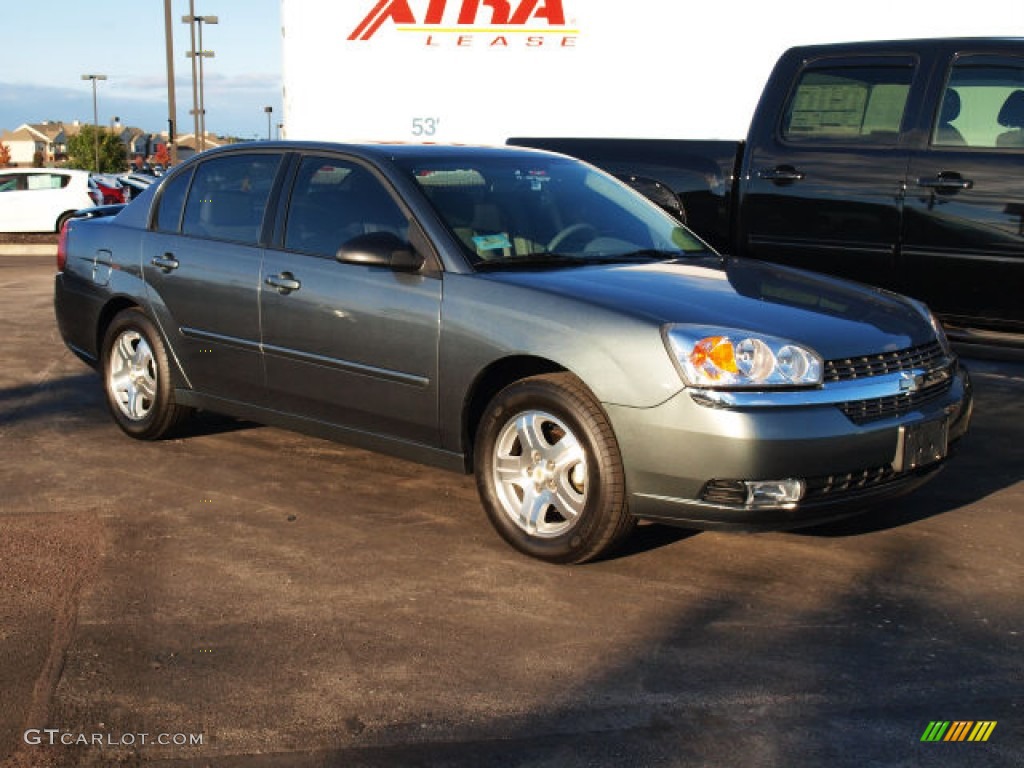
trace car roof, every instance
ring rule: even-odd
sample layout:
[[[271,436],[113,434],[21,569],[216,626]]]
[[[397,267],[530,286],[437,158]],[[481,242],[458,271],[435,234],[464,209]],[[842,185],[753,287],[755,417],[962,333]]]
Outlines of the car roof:
[[[91,175],[90,172],[78,169],[56,168],[47,168],[6,168],[0,169],[0,173],[7,174],[22,174],[26,175],[41,174],[61,174],[75,176],[79,176],[83,175],[87,176]]]
[[[506,157],[559,156],[555,153],[525,147],[442,144],[366,143],[340,143],[317,141],[263,141],[254,143],[236,144],[209,150],[195,157],[199,159],[219,155],[257,150],[268,151],[276,150],[310,152],[341,152],[384,161],[402,158],[441,160],[453,160],[465,158]]]

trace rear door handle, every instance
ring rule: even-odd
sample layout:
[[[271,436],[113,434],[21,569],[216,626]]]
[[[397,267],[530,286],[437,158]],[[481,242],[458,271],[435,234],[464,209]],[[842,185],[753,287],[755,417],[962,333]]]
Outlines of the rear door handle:
[[[972,189],[974,184],[973,180],[963,178],[959,173],[941,172],[934,177],[926,178],[918,178],[916,181],[917,186],[945,191],[966,190]]]
[[[301,283],[289,272],[283,272],[279,275],[266,277],[265,283],[274,288],[282,295],[286,295],[301,288]]]
[[[759,178],[779,184],[785,184],[803,180],[806,175],[789,165],[783,165],[770,169],[761,170],[758,173]]]
[[[164,255],[155,257],[151,260],[151,264],[156,267],[167,273],[179,268],[180,264],[178,260],[174,258],[173,254],[169,253],[165,253]]]

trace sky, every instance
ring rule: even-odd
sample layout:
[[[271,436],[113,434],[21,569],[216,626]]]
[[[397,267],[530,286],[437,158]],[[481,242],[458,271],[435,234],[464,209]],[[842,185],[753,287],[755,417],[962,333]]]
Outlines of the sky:
[[[167,130],[167,73],[163,0],[50,0],[46,2],[18,3],[16,12],[8,14],[3,46],[0,50],[0,130],[11,130],[22,124],[53,121],[93,123],[92,83],[80,79],[83,74],[105,74],[108,80],[97,82],[98,122],[109,125],[116,116],[126,125],[154,132]],[[203,26],[203,47],[216,55],[204,60],[204,91],[208,132],[247,138],[267,138],[267,106],[272,106],[271,129],[275,135],[281,118],[281,45],[280,0],[193,0],[196,15],[218,16],[219,24]],[[191,62],[185,53],[191,49],[189,25],[181,22],[181,16],[189,14],[189,0],[172,0],[173,37],[178,133],[193,132]]]

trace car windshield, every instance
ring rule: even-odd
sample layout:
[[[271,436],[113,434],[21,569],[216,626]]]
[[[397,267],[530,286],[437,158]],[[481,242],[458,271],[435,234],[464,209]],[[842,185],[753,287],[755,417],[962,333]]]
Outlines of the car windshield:
[[[415,180],[464,249],[473,266],[479,270],[557,268],[595,264],[676,259],[710,250],[705,244],[665,212],[617,180],[589,166],[567,158],[517,155],[509,157],[479,156],[456,160],[420,158],[399,160],[399,164]]]

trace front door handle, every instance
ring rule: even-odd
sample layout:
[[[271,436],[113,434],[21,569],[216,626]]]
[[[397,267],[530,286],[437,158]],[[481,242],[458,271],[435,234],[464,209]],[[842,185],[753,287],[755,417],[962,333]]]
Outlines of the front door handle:
[[[265,279],[266,284],[274,288],[282,295],[286,295],[301,288],[301,283],[289,272],[284,272],[275,276],[270,276]]]
[[[941,172],[934,177],[926,178],[918,178],[915,183],[920,187],[935,189],[942,191],[948,191],[967,190],[972,189],[974,184],[973,180],[963,178],[959,173],[947,172]]]
[[[788,165],[782,165],[771,169],[760,170],[758,173],[759,178],[779,184],[789,184],[794,182],[804,180],[805,174],[799,171],[792,166]]]
[[[160,269],[165,273],[168,273],[180,267],[179,261],[170,253],[166,253],[162,256],[154,257],[151,261],[152,265]]]

